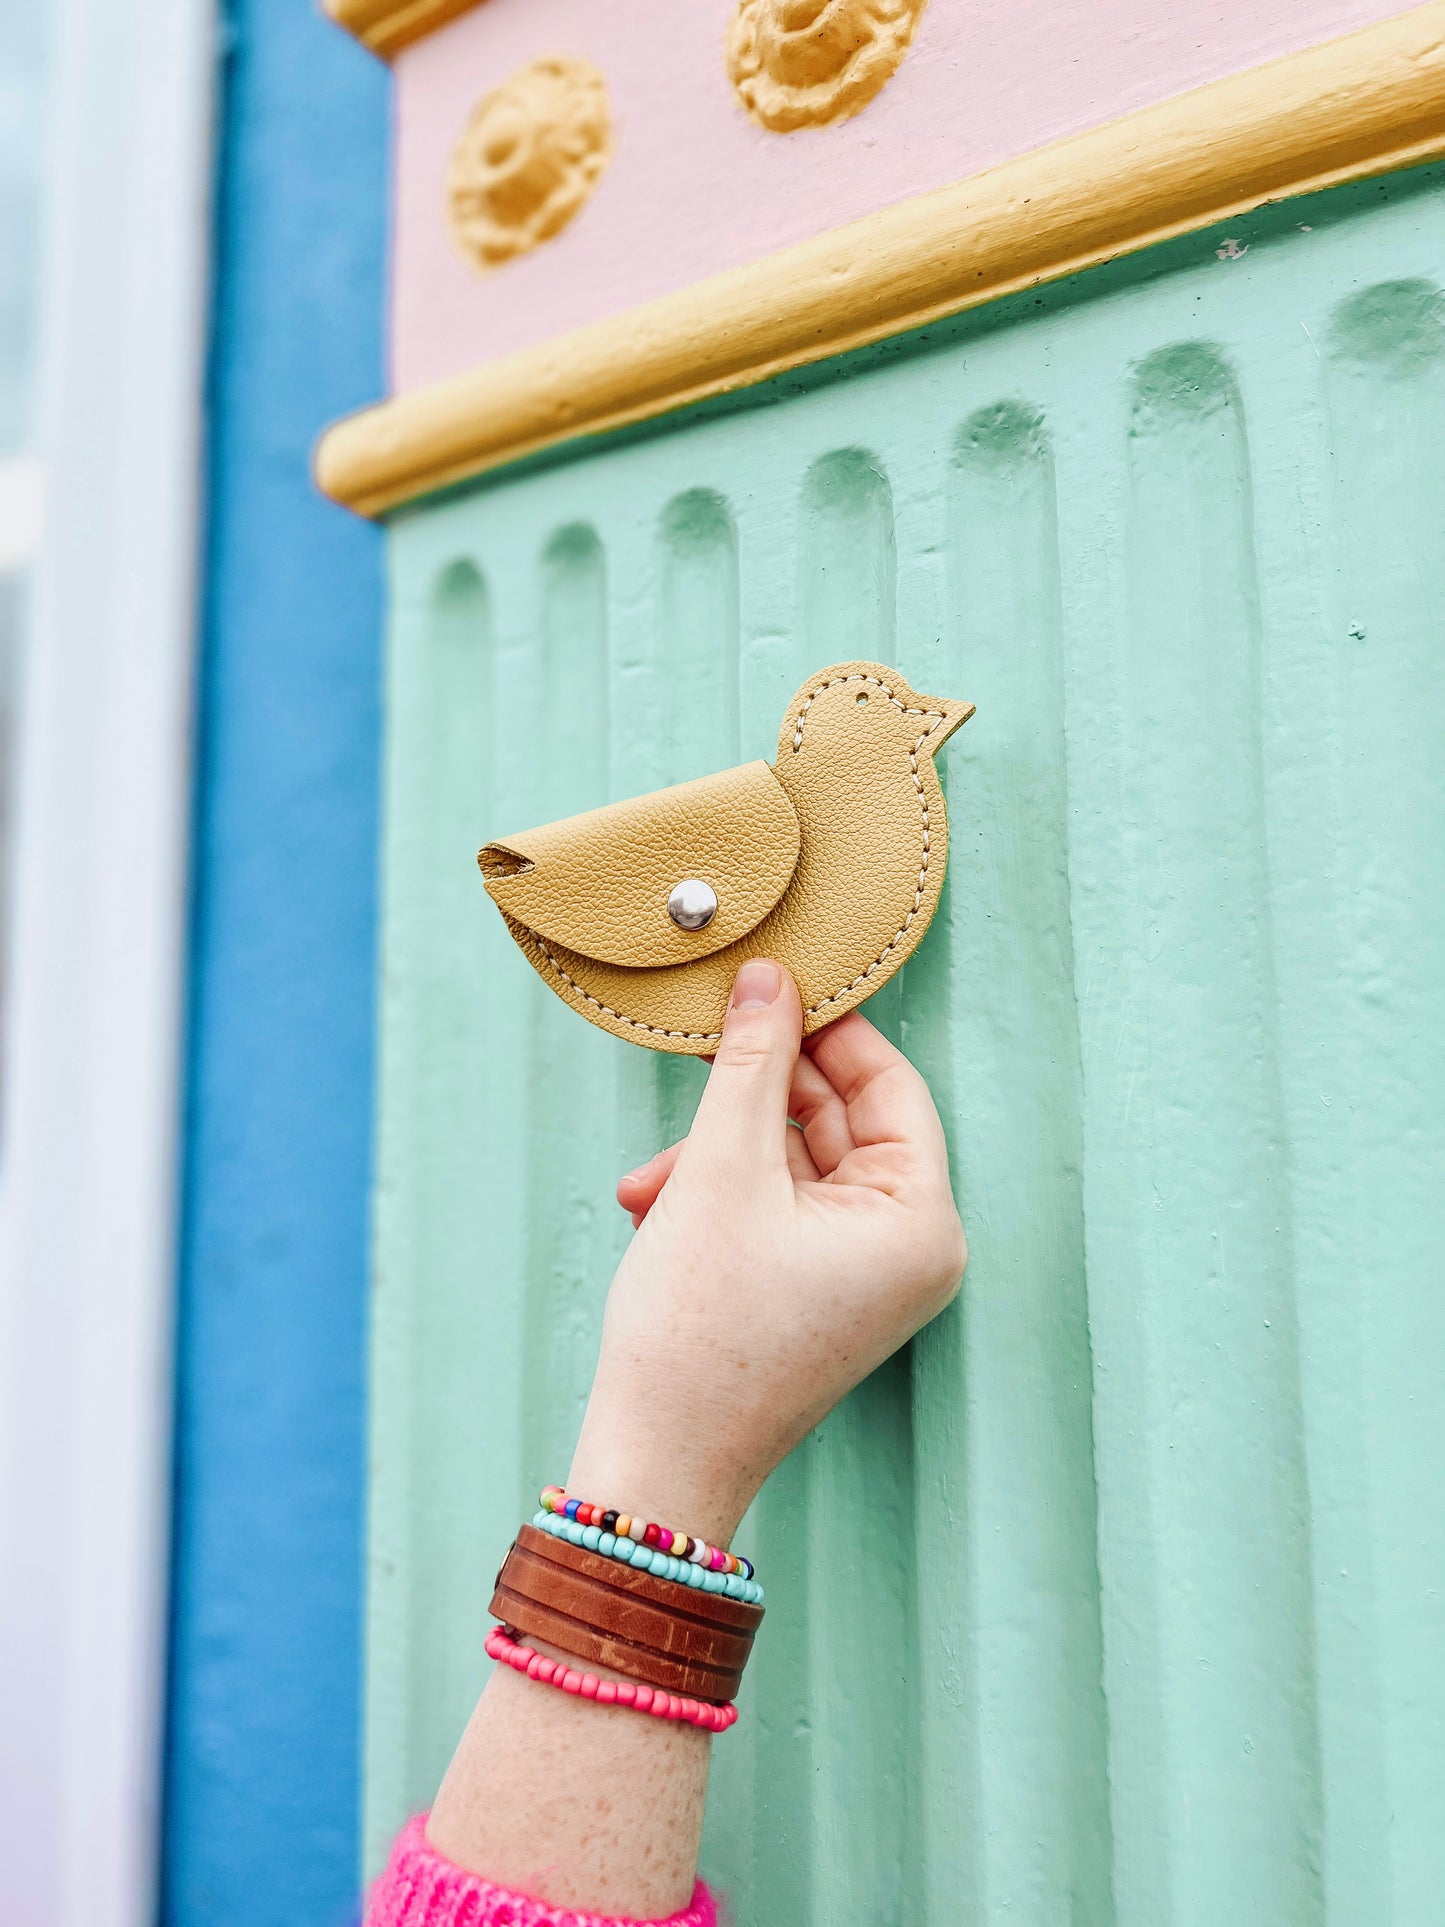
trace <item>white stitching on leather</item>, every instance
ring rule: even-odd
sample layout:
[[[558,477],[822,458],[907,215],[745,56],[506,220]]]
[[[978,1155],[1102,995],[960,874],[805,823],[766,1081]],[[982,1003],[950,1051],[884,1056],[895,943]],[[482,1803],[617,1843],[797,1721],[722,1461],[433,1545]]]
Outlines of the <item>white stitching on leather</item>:
[[[844,677],[829,678],[810,691],[799,712],[791,750],[796,754],[801,747],[804,723],[814,700],[831,686],[861,681],[879,689],[889,702],[906,715],[927,716],[929,720],[910,750],[910,770],[919,800],[922,820],[922,856],[913,903],[898,931],[869,966],[849,982],[805,1010],[805,1016],[813,1015],[861,985],[881,966],[902,940],[921,909],[930,857],[931,833],[926,793],[919,770],[917,754],[936,725],[946,719],[946,713],[905,705],[881,679],[860,672]],[[528,933],[556,972],[591,1006],[617,1022],[653,1035],[688,1041],[720,1042],[722,1033],[702,1033],[662,1029],[624,1015],[592,996],[559,962],[539,935]]]
[[[691,1041],[719,1042],[722,1033],[700,1033],[662,1029],[631,1018],[613,1009],[591,995],[556,959],[541,937],[529,931],[534,941],[557,973],[588,1003],[601,1012],[619,1022],[655,1035]]]
[[[863,682],[879,689],[889,702],[904,714],[926,716],[929,720],[910,750],[910,770],[919,801],[922,821],[922,856],[913,904],[894,936],[869,966],[848,983],[808,1008],[804,1015],[817,1014],[824,1006],[846,995],[868,979],[897,947],[921,909],[930,857],[931,834],[926,793],[918,767],[918,752],[936,725],[946,719],[946,714],[908,706],[897,697],[891,688],[876,677],[859,673],[848,676],[827,679],[810,692],[798,715],[792,748],[795,755],[801,747],[805,719],[812,704],[824,690],[836,684]]]

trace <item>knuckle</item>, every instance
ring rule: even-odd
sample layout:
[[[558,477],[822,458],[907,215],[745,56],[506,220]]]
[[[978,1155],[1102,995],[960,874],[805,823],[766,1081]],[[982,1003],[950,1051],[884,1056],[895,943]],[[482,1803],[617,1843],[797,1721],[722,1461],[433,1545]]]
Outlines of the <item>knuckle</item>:
[[[772,1063],[776,1055],[771,1039],[764,1035],[735,1034],[724,1039],[716,1057],[716,1066],[726,1071],[750,1071],[764,1068]]]

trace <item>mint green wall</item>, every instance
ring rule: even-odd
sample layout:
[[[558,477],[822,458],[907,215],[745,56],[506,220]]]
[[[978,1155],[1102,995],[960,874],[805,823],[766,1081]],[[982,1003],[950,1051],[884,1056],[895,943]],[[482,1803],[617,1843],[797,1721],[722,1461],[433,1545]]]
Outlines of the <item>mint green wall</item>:
[[[863,1388],[777,1475],[742,1535],[769,1588],[769,1617],[736,1732],[719,1742],[705,1870],[732,1888],[742,1926],[1427,1927],[1445,1884],[1445,1295],[1439,1235],[1445,1116],[1445,188],[1424,176],[1282,211],[1005,310],[832,382],[501,479],[395,520],[376,1314],[367,1825],[373,1862],[404,1813],[428,1800],[483,1676],[489,1580],[537,1486],[564,1474],[624,1222],[610,1200],[616,1174],[685,1127],[703,1071],[602,1037],[545,993],[486,902],[471,859],[483,838],[771,751],[785,698],[818,663],[855,654],[896,661],[914,684],[974,698],[979,716],[944,754],[954,850],[946,903],[920,956],[868,1008],[927,1071],[947,1119],[973,1258],[961,1303]]]

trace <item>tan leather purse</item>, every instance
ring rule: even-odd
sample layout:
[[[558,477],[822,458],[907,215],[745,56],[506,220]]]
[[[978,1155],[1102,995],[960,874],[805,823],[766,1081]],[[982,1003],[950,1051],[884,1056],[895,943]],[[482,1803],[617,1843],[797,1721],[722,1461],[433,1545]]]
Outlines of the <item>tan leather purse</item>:
[[[549,987],[595,1025],[653,1049],[701,1056],[716,1050],[733,978],[746,958],[769,955],[789,967],[802,992],[806,1033],[828,1024],[878,990],[917,947],[934,913],[947,865],[947,817],[933,756],[948,736],[974,713],[972,703],[918,696],[896,672],[872,662],[847,662],[822,670],[801,688],[784,717],[775,764],[759,761],[486,844],[477,857],[486,885],[521,949]]]

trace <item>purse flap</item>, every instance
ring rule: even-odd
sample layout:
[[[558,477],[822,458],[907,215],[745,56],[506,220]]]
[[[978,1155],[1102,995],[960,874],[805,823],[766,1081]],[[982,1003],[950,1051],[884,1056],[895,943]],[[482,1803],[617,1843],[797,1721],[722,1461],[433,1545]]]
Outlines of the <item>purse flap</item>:
[[[704,957],[744,937],[774,907],[794,874],[800,847],[799,824],[792,805],[769,764],[759,761],[489,843],[477,854],[487,890],[504,914],[544,938],[597,961],[637,968],[658,968]],[[667,904],[675,885],[692,878],[711,886],[718,907],[704,928],[687,931],[674,922]]]

